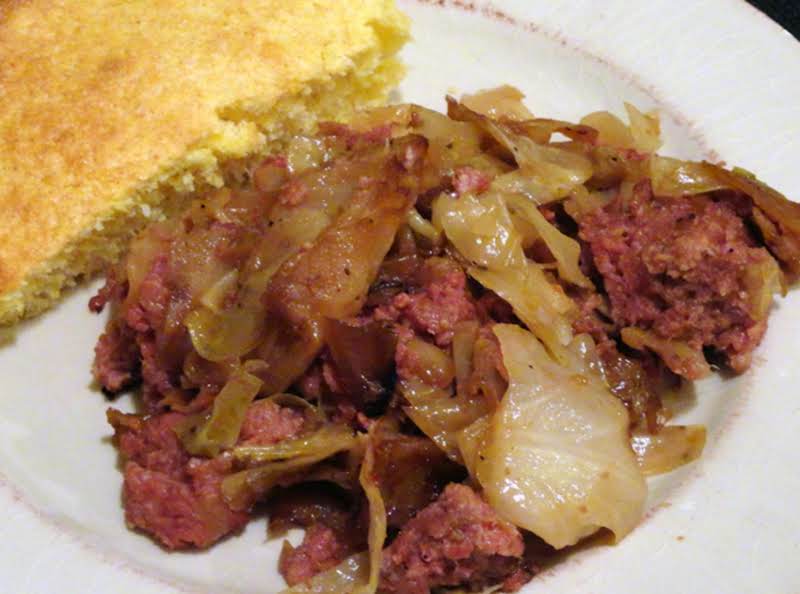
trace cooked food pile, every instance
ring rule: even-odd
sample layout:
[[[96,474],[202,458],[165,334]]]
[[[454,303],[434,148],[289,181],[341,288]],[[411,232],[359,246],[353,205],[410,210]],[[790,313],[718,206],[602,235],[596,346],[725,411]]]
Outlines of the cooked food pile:
[[[153,224],[136,241],[90,305],[95,312],[110,304],[112,316],[96,348],[94,374],[109,395],[140,385],[143,415],[108,411],[124,466],[123,498],[127,522],[169,549],[206,548],[266,510],[273,536],[297,526],[307,530],[300,546],[285,544],[278,565],[292,592],[426,593],[442,587],[518,589],[537,572],[537,558],[603,530],[620,540],[640,521],[647,491],[644,475],[668,471],[699,456],[705,440],[704,427],[672,425],[663,396],[719,367],[745,371],[766,329],[770,303],[800,275],[800,208],[744,171],[659,156],[658,118],[628,106],[629,125],[607,112],[591,114],[577,124],[531,116],[517,91],[506,87],[449,102],[447,116],[412,104],[367,111],[348,124],[322,123],[316,135],[297,135],[279,155],[226,168],[226,188],[209,193],[177,218]]]

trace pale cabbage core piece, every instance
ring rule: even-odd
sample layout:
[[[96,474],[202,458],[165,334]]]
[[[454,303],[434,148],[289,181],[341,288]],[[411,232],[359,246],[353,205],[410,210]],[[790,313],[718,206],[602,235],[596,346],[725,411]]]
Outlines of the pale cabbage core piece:
[[[476,467],[477,477],[490,504],[504,517],[519,527],[532,531],[557,549],[571,545],[601,528],[608,528],[618,541],[633,529],[642,515],[647,488],[629,444],[627,413],[622,403],[611,394],[602,379],[588,368],[577,353],[567,366],[556,363],[532,333],[516,325],[501,324],[494,327],[509,378],[509,387],[499,407],[490,420]]]

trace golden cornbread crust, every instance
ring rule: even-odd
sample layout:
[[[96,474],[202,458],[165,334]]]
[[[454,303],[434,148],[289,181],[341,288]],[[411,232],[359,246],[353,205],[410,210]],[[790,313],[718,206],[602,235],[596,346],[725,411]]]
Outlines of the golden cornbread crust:
[[[110,2],[106,0],[33,0],[0,3],[0,326],[40,312],[55,301],[63,288],[119,257],[132,234],[148,222],[183,207],[197,190],[222,184],[220,166],[228,160],[272,150],[288,135],[311,128],[318,119],[347,119],[355,108],[382,102],[403,71],[393,56],[407,38],[407,21],[390,0],[311,0],[304,2],[257,0],[155,0],[148,2]]]

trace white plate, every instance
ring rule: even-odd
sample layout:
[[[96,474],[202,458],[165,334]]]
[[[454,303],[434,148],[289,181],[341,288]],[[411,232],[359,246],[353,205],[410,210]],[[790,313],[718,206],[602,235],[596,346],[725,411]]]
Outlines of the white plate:
[[[411,71],[402,87],[402,99],[442,108],[442,95],[510,82],[527,93],[530,107],[538,114],[569,119],[602,108],[620,111],[623,100],[663,110],[668,151],[683,157],[714,157],[748,168],[790,196],[800,196],[800,108],[800,44],[741,0],[651,0],[643,3],[626,0],[510,0],[488,8],[478,3],[418,2],[406,0],[401,3],[414,19],[414,41],[404,52]],[[166,553],[144,537],[125,530],[119,496],[121,479],[104,417],[105,400],[89,387],[93,344],[104,322],[85,310],[90,289],[81,289],[51,313],[26,325],[13,345],[0,349],[0,510],[0,591],[27,594],[153,592],[270,593],[282,588],[275,566],[280,543],[265,541],[263,521],[251,524],[245,533],[202,553]],[[800,371],[795,359],[800,350],[800,295],[794,294],[777,306],[753,370],[734,381],[711,380],[697,385],[697,400],[685,417],[709,426],[709,444],[700,462],[652,482],[650,511],[640,527],[618,546],[590,548],[533,580],[525,593],[720,593],[787,594],[800,591],[800,518],[795,503],[800,484],[796,452],[800,447]]]

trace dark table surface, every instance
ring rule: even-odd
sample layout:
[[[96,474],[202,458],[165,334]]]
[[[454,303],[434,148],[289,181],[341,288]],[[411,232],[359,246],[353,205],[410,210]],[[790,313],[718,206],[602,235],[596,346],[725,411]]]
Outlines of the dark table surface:
[[[787,30],[791,32],[796,38],[800,39],[800,0],[747,0],[753,5],[761,10]]]

